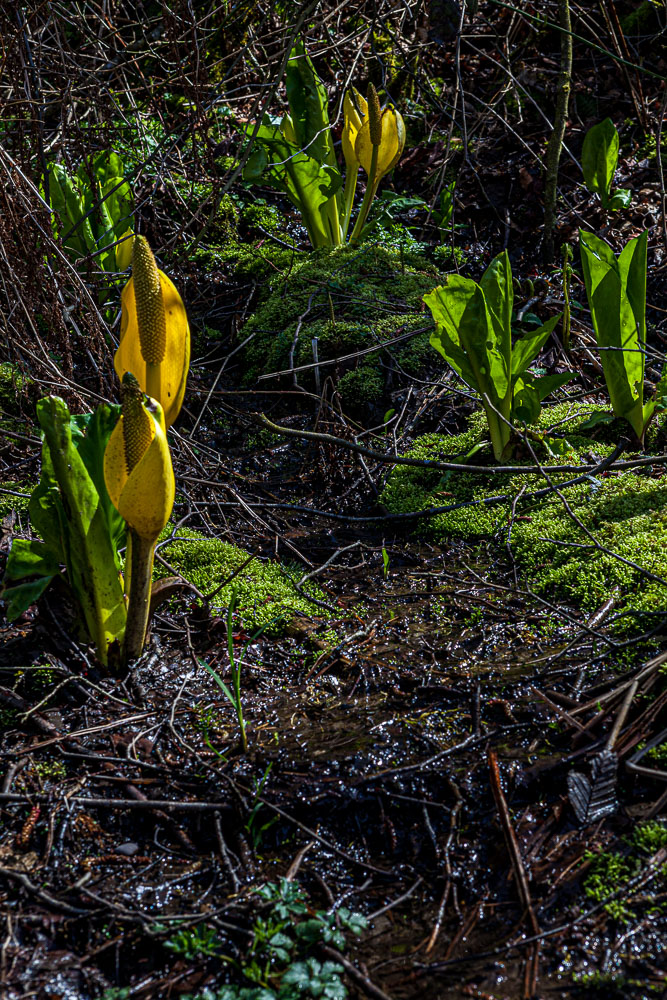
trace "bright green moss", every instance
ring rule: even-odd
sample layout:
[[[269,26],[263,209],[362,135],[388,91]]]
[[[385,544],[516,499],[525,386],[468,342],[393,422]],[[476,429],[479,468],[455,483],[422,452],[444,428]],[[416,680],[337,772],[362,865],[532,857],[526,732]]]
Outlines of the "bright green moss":
[[[317,616],[321,613],[315,605],[297,591],[294,584],[303,574],[300,568],[287,566],[275,561],[265,561],[255,558],[228,584],[222,587],[212,600],[212,609],[219,612],[227,609],[233,590],[237,592],[237,608],[246,626],[253,629],[267,625],[270,632],[279,632],[289,620],[300,614]],[[160,549],[160,554],[176,571],[193,584],[206,596],[214,591],[249,559],[249,552],[228,543],[207,537],[196,531],[179,528],[176,539]],[[303,590],[319,599],[323,599],[323,594],[316,586],[306,583]],[[155,571],[157,578],[170,575],[169,571],[157,561]],[[163,534],[168,537],[172,529],[169,525]]]
[[[632,878],[636,870],[636,866],[628,859],[616,853],[602,852],[596,855],[591,852],[587,852],[585,857],[593,862],[590,871],[584,880],[583,886],[585,895],[590,899],[596,902],[600,902],[617,892]],[[635,912],[629,908],[622,897],[607,902],[604,907],[605,911],[612,917],[621,922],[626,923],[635,918]]]
[[[660,612],[667,604],[666,588],[658,581],[649,580],[635,568],[600,550],[586,533],[586,528],[602,547],[667,580],[667,482],[639,470],[587,480],[563,492],[582,529],[567,513],[562,499],[556,494],[535,500],[518,501],[511,536],[513,554],[532,587],[541,593],[558,594],[590,612],[614,594],[626,611]],[[531,475],[495,475],[490,467],[488,476],[404,467],[394,469],[381,498],[390,512],[401,513],[505,494],[515,498],[523,487],[528,494],[546,486],[542,477]],[[593,407],[566,403],[543,410],[537,429],[538,434],[554,424],[553,436],[563,435],[571,447],[556,459],[546,456],[544,447],[534,443],[540,460],[549,464],[590,464],[609,454],[613,445],[590,439],[580,428]],[[487,506],[475,506],[437,514],[427,524],[421,522],[418,530],[436,539],[451,535],[470,538],[492,535],[504,546],[510,522],[512,504],[505,502]],[[448,460],[463,458],[485,433],[484,415],[478,411],[471,419],[466,433],[453,437],[431,434],[418,439],[409,453],[414,458]],[[558,483],[574,477],[570,473],[551,477]]]
[[[632,841],[635,847],[648,854],[653,855],[659,850],[667,845],[667,828],[663,823],[656,821],[646,821],[648,822],[639,823],[633,832]]]
[[[13,510],[21,513],[27,511],[29,501],[33,486],[24,483],[8,481],[0,484],[0,519],[5,517]]]
[[[353,412],[368,403],[379,403],[382,398],[384,390],[384,380],[380,372],[367,366],[365,366],[344,374],[339,382],[338,389],[347,412]]]
[[[245,353],[247,384],[255,380],[258,374],[287,369],[293,344],[295,365],[311,364],[313,360],[312,339],[318,338],[318,359],[323,361],[367,348],[413,329],[431,327],[430,318],[422,313],[422,296],[443,278],[419,253],[366,244],[360,247],[338,247],[313,252],[304,259],[292,255],[288,269],[275,270],[269,281],[268,295],[243,329],[243,337],[254,336]],[[428,331],[398,345],[393,349],[396,359],[413,373],[427,360],[432,366],[437,359],[428,345]],[[363,361],[364,365],[379,368],[382,351]],[[303,373],[299,381],[312,380],[312,373]]]

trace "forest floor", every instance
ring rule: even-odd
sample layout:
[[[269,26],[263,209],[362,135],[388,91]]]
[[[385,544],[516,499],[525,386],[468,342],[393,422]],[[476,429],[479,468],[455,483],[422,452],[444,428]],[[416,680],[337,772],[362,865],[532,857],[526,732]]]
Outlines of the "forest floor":
[[[201,97],[190,86],[187,103],[144,93],[157,122],[151,154],[135,172],[136,230],[146,233],[184,297],[193,331],[193,359],[184,408],[172,434],[178,500],[158,549],[157,574],[175,573],[191,584],[157,611],[147,651],[125,676],[108,676],[78,635],[68,591],[54,585],[16,621],[0,625],[0,806],[1,996],[71,1000],[188,997],[198,1000],[481,998],[664,997],[667,914],[667,665],[664,587],[665,419],[658,417],[644,455],[625,444],[621,459],[641,464],[606,468],[553,525],[556,541],[536,526],[543,502],[521,506],[525,485],[501,506],[492,527],[472,519],[455,532],[422,512],[431,503],[447,508],[463,497],[454,473],[416,480],[422,509],[390,502],[396,455],[423,455],[438,434],[447,458],[465,438],[476,402],[430,348],[421,295],[455,269],[474,278],[506,247],[516,276],[516,322],[543,321],[563,308],[561,263],[540,264],[545,126],[536,108],[559,65],[558,34],[536,25],[533,4],[520,15],[483,2],[457,52],[445,28],[449,4],[435,5],[420,58],[395,84],[413,138],[388,185],[396,197],[359,253],[311,254],[295,211],[274,192],[235,181],[222,198],[214,164],[233,170],[239,136],[197,123],[175,153],[168,142]],[[38,319],[21,328],[9,303],[0,388],[0,554],[29,532],[27,496],[39,477],[40,446],[33,403],[47,391],[62,394],[74,413],[115,392],[112,361],[118,309],[100,305],[112,335],[88,318],[79,286],[45,280],[45,227],[29,178],[39,170],[16,118],[6,120],[0,161],[15,187],[3,193],[3,281]],[[616,251],[645,229],[649,234],[647,380],[658,381],[667,333],[667,245],[664,178],[656,165],[665,101],[651,18],[629,40],[654,69],[637,83],[606,50],[575,49],[572,110],[561,169],[557,242],[574,241],[580,224],[603,236]],[[609,408],[586,309],[574,307],[571,355],[554,335],[539,359],[545,372],[574,371],[574,380],[555,397],[571,416]],[[582,183],[577,161],[587,128],[610,114],[622,135],[617,184],[633,191],[632,206],[607,215]],[[596,521],[593,542],[581,535],[581,518],[624,473],[633,496]],[[574,456],[595,470],[625,436],[619,424],[607,421]],[[428,208],[455,179],[454,215],[439,227]],[[220,680],[229,685],[237,667],[248,747]],[[496,477],[489,453],[477,452],[488,496],[513,481]],[[87,138],[68,121],[46,125],[75,151]],[[462,75],[469,118],[455,116],[455,71]],[[499,39],[507,39],[508,77],[493,57]],[[566,547],[585,551],[579,563],[563,561]],[[574,30],[592,37],[585,9]],[[102,122],[113,142],[128,135]],[[586,298],[575,274],[574,299]]]

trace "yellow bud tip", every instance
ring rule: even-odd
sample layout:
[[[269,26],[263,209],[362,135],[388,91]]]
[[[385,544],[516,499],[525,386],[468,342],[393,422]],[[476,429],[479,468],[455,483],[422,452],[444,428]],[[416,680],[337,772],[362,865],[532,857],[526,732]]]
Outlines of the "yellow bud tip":
[[[380,146],[382,139],[382,113],[379,98],[376,90],[373,84],[369,82],[367,91],[368,111],[368,119],[371,143],[375,146]]]
[[[152,440],[152,431],[150,418],[144,406],[144,395],[137,380],[133,374],[126,372],[123,377],[121,389],[122,421],[123,438],[125,447],[125,456],[128,475],[132,472],[147,450]]]
[[[166,321],[164,304],[159,274],[155,258],[146,238],[142,236],[134,236],[132,255],[133,277],[138,331],[142,357],[147,364],[158,365],[163,362],[166,351]]]

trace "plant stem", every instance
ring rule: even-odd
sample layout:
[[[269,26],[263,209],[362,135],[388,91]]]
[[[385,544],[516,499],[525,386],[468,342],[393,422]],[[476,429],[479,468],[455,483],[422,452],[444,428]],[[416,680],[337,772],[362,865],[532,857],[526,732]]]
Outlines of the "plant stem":
[[[563,247],[563,260],[562,281],[564,304],[562,323],[563,323],[562,342],[564,351],[569,355],[570,347],[571,319],[570,298],[570,282],[572,271],[570,262],[572,258],[572,249],[570,244],[566,243]]]
[[[345,184],[343,202],[343,213],[341,226],[342,240],[345,241],[349,226],[358,177],[358,166],[353,167],[348,166],[346,170]]]
[[[365,225],[368,214],[377,189],[377,184],[376,180],[379,145],[373,145],[372,152],[369,176],[365,194],[353,231],[350,238],[350,244],[354,244],[360,241],[362,231]]]
[[[142,538],[132,529],[128,529],[128,538],[127,565],[130,571],[126,573],[126,586],[128,594],[128,604],[124,646],[124,660],[129,662],[139,657],[143,651],[149,616],[154,550],[154,542]]]
[[[311,243],[314,249],[330,245],[330,241],[322,225],[314,218],[301,184],[296,173],[288,161],[285,166],[294,190],[294,194],[290,196],[300,213]]]
[[[561,29],[561,60],[553,130],[549,140],[546,152],[546,172],[544,198],[544,233],[543,256],[545,265],[552,264],[554,257],[554,235],[556,208],[558,170],[568,111],[569,97],[571,86],[572,56],[573,52],[569,0],[559,0],[559,22]]]

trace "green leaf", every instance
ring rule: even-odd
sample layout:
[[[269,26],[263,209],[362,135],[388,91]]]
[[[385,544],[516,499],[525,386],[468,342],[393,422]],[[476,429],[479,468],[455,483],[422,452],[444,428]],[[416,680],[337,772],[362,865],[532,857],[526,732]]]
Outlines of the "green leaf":
[[[435,329],[430,338],[430,343],[445,359],[472,389],[486,392],[492,388],[490,382],[490,365],[484,349],[481,360],[474,353],[469,356],[462,329],[464,325],[480,331],[484,346],[492,334],[483,293],[480,288],[473,280],[457,275],[451,275],[444,286],[439,286],[422,298],[430,309],[435,323]]]
[[[261,124],[255,140],[262,152],[253,151],[244,171],[244,179],[253,182],[261,181],[285,193],[300,212],[314,247],[328,246],[335,242],[331,222],[334,215],[332,199],[340,187],[342,180],[339,173],[328,165],[321,166],[316,159],[300,151],[285,139],[278,125]],[[246,126],[245,133],[252,136],[255,126]]]
[[[607,197],[610,190],[617,164],[619,148],[619,138],[618,133],[610,118],[606,118],[588,131],[582,147],[582,169],[587,187],[593,192],[598,193],[604,206],[607,207]]]
[[[591,315],[606,381],[614,413],[630,422],[637,437],[641,440],[644,428],[643,407],[643,388],[646,292],[646,256],[647,232],[629,242],[617,259],[608,245],[591,233],[580,231],[580,242],[582,266]]]
[[[313,158],[321,165],[327,164],[338,172],[329,120],[327,91],[319,77],[309,56],[306,52],[304,43],[300,40],[295,43],[289,58],[286,73],[286,89],[290,112],[299,148]]]
[[[54,227],[64,241],[64,245],[80,256],[84,256],[87,252],[87,247],[80,225],[83,214],[83,200],[77,180],[69,175],[62,165],[52,163],[47,166],[48,178],[49,198],[52,210],[59,216],[60,225]]]
[[[511,320],[514,294],[511,267],[508,255],[505,251],[494,259],[484,273],[480,281],[496,336],[495,350],[502,356],[505,370],[510,372],[511,340]],[[498,389],[499,395],[504,394]]]
[[[609,199],[607,207],[608,209],[613,211],[629,207],[632,200],[632,191],[628,189],[623,189],[617,188]]]
[[[534,376],[529,374],[520,380],[524,387],[528,387],[535,392],[540,403],[552,392],[571,381],[576,375],[572,372],[566,372],[551,375],[541,376]],[[539,417],[539,409],[537,415]]]
[[[104,479],[103,464],[104,454],[111,434],[121,414],[121,405],[100,404],[93,413],[71,418],[72,440],[98,493],[102,512],[115,553],[117,569],[120,573],[122,568],[118,550],[125,546],[126,538],[126,523],[110,500]]]
[[[126,615],[123,591],[117,565],[115,548],[112,543],[100,497],[82,459],[72,440],[71,418],[65,402],[51,395],[40,400],[37,405],[37,416],[44,434],[43,449],[43,462],[50,463],[60,496],[60,505],[54,504],[60,520],[61,537],[68,579],[80,605],[91,637],[95,643],[101,660],[106,663],[109,644],[123,635]]]
[[[507,422],[511,413],[511,330],[503,325],[511,316],[511,305],[502,299],[502,294],[507,292],[507,269],[502,256],[492,263],[484,276],[491,300],[495,307],[493,317],[482,287],[470,279],[455,275],[449,277],[446,285],[440,286],[423,297],[431,311],[437,325],[429,341],[469,385],[481,394],[496,458],[500,459],[509,440],[510,431]],[[511,289],[511,272],[508,283]]]
[[[613,423],[616,418],[615,415],[606,411],[595,411],[587,420],[580,425],[580,430],[592,430],[597,426],[603,424],[603,425]]]
[[[517,381],[513,402],[512,417],[527,424],[531,424],[537,422],[540,414],[541,406],[540,396],[535,386],[530,382],[524,382],[522,378]]]
[[[249,156],[243,169],[243,179],[249,183],[257,183],[261,181],[269,165],[269,158],[267,153],[263,146],[258,145]]]
[[[6,615],[8,621],[12,622],[38,600],[55,576],[59,574],[59,563],[45,543],[39,541],[15,538],[12,542],[3,579],[2,599],[7,602]],[[17,585],[15,582],[32,577],[36,578]],[[14,586],[7,585],[14,582]]]
[[[513,345],[511,366],[513,379],[522,374],[537,356],[563,314],[557,314],[537,329],[526,334]]]

